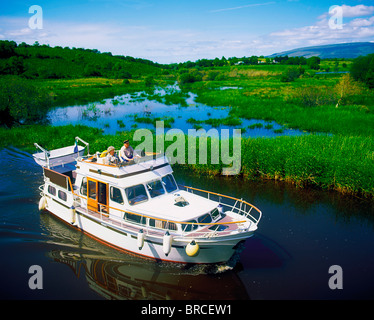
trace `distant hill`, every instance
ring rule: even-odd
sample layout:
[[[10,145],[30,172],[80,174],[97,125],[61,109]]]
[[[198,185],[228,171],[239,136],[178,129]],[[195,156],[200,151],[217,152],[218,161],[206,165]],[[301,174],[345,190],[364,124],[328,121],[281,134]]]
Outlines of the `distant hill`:
[[[356,42],[352,43],[348,43],[327,45],[316,46],[299,48],[278,53],[275,53],[267,57],[272,58],[278,56],[284,56],[288,55],[289,57],[302,56],[306,58],[309,58],[313,56],[317,56],[322,59],[331,58],[346,58],[350,59],[355,58],[359,56],[364,56],[368,54],[374,53],[374,43],[370,42]]]

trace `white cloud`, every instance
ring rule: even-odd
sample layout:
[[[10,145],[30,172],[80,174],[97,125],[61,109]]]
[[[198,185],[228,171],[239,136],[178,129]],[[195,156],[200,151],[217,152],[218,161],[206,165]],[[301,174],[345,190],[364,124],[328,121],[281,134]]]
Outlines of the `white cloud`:
[[[330,29],[328,21],[330,17],[327,12],[316,18],[315,23],[302,27],[276,31],[266,35],[257,35],[243,32],[225,37],[220,34],[204,30],[180,29],[158,29],[153,26],[131,25],[105,23],[75,23],[44,20],[42,30],[28,28],[28,18],[13,18],[0,16],[0,39],[5,39],[32,44],[36,41],[53,46],[63,46],[97,49],[102,52],[109,51],[114,54],[127,55],[144,58],[163,63],[179,62],[204,58],[261,55],[265,55],[299,47],[356,41],[372,41],[374,37],[374,6],[343,6],[343,29]]]
[[[349,22],[349,25],[353,27],[368,27],[374,25],[374,16],[367,19],[360,18],[356,19],[355,19]]]
[[[342,5],[341,7],[343,10],[343,17],[348,18],[357,17],[368,16],[374,13],[374,6],[358,5],[354,6]]]

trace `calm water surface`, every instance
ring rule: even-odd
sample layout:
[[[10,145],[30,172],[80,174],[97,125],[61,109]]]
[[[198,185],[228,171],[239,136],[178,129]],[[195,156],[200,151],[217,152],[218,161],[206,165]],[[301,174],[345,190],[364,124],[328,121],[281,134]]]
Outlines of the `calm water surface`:
[[[228,117],[230,109],[229,107],[212,107],[195,101],[196,94],[189,93],[184,106],[177,104],[167,104],[163,102],[165,95],[181,92],[178,85],[177,84],[163,88],[156,88],[151,94],[144,92],[139,92],[132,94],[126,94],[86,105],[77,105],[73,106],[56,108],[49,112],[48,117],[50,124],[54,126],[73,124],[80,124],[102,129],[105,134],[115,134],[122,131],[134,129],[139,127],[149,129],[155,129],[154,125],[150,123],[138,123],[134,117],[135,113],[138,117],[153,119],[158,118],[162,120],[166,117],[173,118],[173,122],[170,124],[172,128],[177,128],[187,134],[189,129],[197,129],[201,127],[207,131],[213,127],[207,123],[198,124],[199,127],[187,121],[191,118],[198,121],[204,121],[210,119],[222,119]],[[215,127],[217,130],[241,128],[243,137],[272,137],[284,135],[301,135],[306,133],[302,131],[285,127],[273,121],[268,121],[253,119],[241,119],[242,123],[236,126],[220,125]],[[238,89],[236,87],[223,87],[222,90]],[[169,129],[165,127],[165,132]]]
[[[39,194],[38,187],[43,181],[41,168],[34,163],[30,155],[13,148],[0,150],[1,173],[0,198],[1,213],[0,220],[0,266],[1,278],[0,299],[124,299],[133,300],[200,299],[364,299],[374,298],[374,212],[373,203],[317,190],[298,190],[288,184],[269,182],[256,183],[222,178],[210,179],[191,175],[178,170],[175,175],[179,183],[218,192],[245,199],[263,210],[263,217],[259,225],[259,230],[253,238],[247,240],[241,253],[230,264],[207,266],[188,266],[166,263],[156,263],[109,248],[73,229],[46,212],[40,213],[38,209]],[[328,270],[331,265],[340,265],[343,270],[343,290],[331,290],[328,285],[329,275]],[[31,290],[27,284],[31,275],[27,272],[32,265],[40,265],[43,271],[43,290]]]

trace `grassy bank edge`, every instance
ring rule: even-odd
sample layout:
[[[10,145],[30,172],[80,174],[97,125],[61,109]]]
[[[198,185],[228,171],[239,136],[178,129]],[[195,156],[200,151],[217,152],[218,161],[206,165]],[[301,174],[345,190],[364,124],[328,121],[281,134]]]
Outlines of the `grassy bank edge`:
[[[242,138],[241,149],[241,175],[232,177],[246,180],[265,179],[280,180],[289,182],[300,188],[311,187],[316,187],[328,190],[335,190],[341,193],[359,196],[365,198],[374,198],[374,142],[371,137],[357,136],[349,136],[306,135],[293,137],[285,136],[274,138]],[[90,143],[90,152],[105,150],[108,146],[112,145],[119,149],[124,139],[130,139],[133,146],[137,146],[140,142],[132,141],[134,131],[126,131],[116,135],[105,135],[98,129],[79,125],[75,126],[71,125],[58,127],[35,125],[6,129],[0,127],[0,149],[12,146],[31,153],[35,152],[34,141],[48,149],[53,149],[73,144],[76,135]],[[224,164],[210,164],[210,149],[208,143],[208,164],[189,164],[176,164],[175,166],[189,170],[199,175],[205,175],[216,176],[221,174]],[[172,142],[165,142],[166,149]],[[198,155],[198,143],[196,153]],[[186,148],[186,158],[188,153]]]

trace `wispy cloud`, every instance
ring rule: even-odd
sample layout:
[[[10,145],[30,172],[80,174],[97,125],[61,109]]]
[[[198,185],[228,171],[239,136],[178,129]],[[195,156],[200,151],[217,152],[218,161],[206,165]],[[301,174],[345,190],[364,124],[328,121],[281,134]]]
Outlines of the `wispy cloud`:
[[[237,10],[246,8],[251,7],[264,6],[269,5],[277,3],[273,1],[269,2],[263,3],[250,4],[236,7],[227,8],[212,10],[211,9],[210,13],[214,13],[228,11]]]
[[[270,33],[267,39],[273,43],[281,46],[281,43],[287,43],[287,49],[298,47],[328,44],[335,43],[340,43],[360,41],[370,41],[374,36],[374,16],[366,18],[356,18],[358,17],[367,16],[374,13],[374,6],[363,6],[365,5],[350,6],[342,5],[344,22],[341,29],[331,29],[329,23],[330,13],[325,13],[318,17],[316,22],[314,24],[302,27],[277,31]]]

